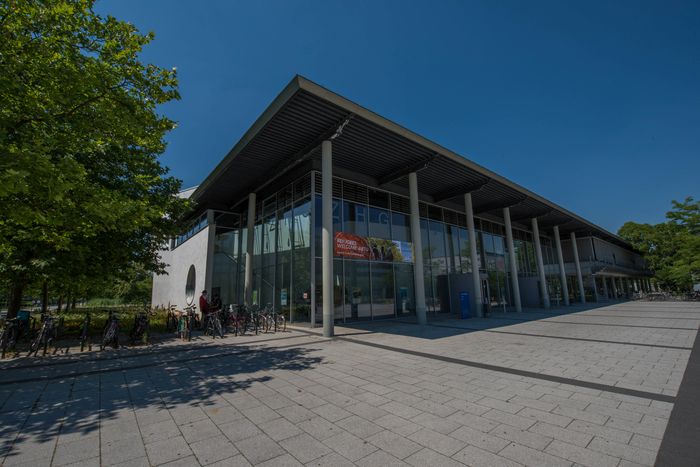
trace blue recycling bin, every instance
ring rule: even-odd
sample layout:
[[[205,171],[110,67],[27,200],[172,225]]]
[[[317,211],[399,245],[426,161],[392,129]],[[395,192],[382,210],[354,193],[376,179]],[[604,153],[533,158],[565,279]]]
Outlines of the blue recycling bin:
[[[466,319],[470,318],[470,297],[468,292],[460,292],[460,319]]]

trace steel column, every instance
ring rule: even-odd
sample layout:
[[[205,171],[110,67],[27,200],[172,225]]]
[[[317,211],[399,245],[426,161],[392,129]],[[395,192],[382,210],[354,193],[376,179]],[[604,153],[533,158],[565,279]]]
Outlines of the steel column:
[[[334,294],[333,283],[333,252],[332,248],[333,244],[332,191],[332,142],[326,139],[322,144],[322,235],[322,303],[323,337],[332,337],[334,333],[334,329],[333,298]]]
[[[522,308],[519,285],[517,261],[515,253],[510,212],[509,207],[505,207],[503,210],[503,215],[505,224],[507,245],[509,257],[510,269],[514,303],[516,312],[522,312]]]
[[[245,260],[244,301],[245,305],[248,306],[252,305],[252,290],[253,286],[252,282],[253,274],[253,260],[254,238],[254,232],[256,208],[256,193],[250,193],[248,197],[247,231]]]
[[[416,311],[417,319],[419,324],[427,324],[425,300],[425,287],[423,273],[422,241],[421,239],[418,194],[417,175],[415,171],[408,174],[409,186],[410,222],[413,246],[414,262],[414,280]]]
[[[560,279],[564,301],[565,306],[570,306],[570,300],[567,283],[566,276],[565,266],[561,244],[560,235],[558,226],[554,226],[553,231],[555,242],[557,256],[559,267]]]
[[[543,301],[543,305],[545,309],[550,309],[550,303],[547,286],[542,253],[537,218],[532,218],[532,230],[535,243],[535,249],[538,273],[540,284],[540,291]]]
[[[571,232],[570,239],[571,237],[572,251],[574,258],[576,272],[577,276],[577,280],[579,288],[580,298],[581,303],[586,303],[585,294],[585,290],[582,275],[577,244],[575,232]]]

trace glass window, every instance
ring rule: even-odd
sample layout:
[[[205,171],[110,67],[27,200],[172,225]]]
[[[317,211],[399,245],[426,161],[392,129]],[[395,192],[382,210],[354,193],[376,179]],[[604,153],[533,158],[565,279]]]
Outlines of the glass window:
[[[458,227],[451,225],[446,225],[446,232],[449,263],[449,272],[460,272],[461,268],[459,250],[459,236]]]
[[[292,236],[294,247],[292,254],[292,271],[293,275],[292,286],[293,286],[291,315],[290,320],[294,322],[310,322],[311,313],[311,253],[310,249],[311,229],[311,201],[307,199],[295,202],[293,213],[293,227],[294,231]]]
[[[482,233],[482,236],[484,244],[484,249],[485,253],[489,254],[490,253],[495,253],[494,243],[493,239],[494,239],[493,235],[486,233]]]
[[[212,288],[212,298],[214,295],[214,291],[218,289],[218,294],[223,304],[239,303],[238,292],[238,284],[240,265],[239,247],[240,231],[238,228],[233,230],[217,228],[215,237],[214,246]]]
[[[315,250],[315,255],[319,258],[322,254],[322,201],[321,196],[315,196],[315,213],[314,228]],[[341,202],[337,199],[332,199],[333,225],[333,233],[343,231],[341,211]]]
[[[371,237],[375,237],[387,239],[392,239],[390,225],[390,216],[389,211],[373,207],[369,207],[369,234]]]
[[[505,253],[504,238],[500,236],[495,235],[493,236],[494,252],[499,255],[504,255]]]
[[[445,243],[445,225],[439,222],[431,221],[429,223],[430,248],[431,258],[431,265],[433,269],[433,274],[446,274],[448,269],[447,266],[447,251]]]
[[[389,208],[389,196],[387,192],[376,190],[370,188],[368,191],[369,201],[369,205],[387,209]]]
[[[275,271],[276,251],[275,251],[277,240],[276,236],[277,230],[277,220],[274,214],[266,218],[262,227],[262,235],[263,233],[262,243],[261,268],[260,301],[257,303],[263,306],[270,304],[276,306],[274,290],[275,286]]]
[[[333,301],[334,319],[339,321],[344,319],[344,265],[342,259],[335,259],[333,262],[333,275],[334,297]],[[322,273],[322,265],[320,265],[319,269]]]
[[[277,259],[275,289],[275,305],[285,316],[288,321],[290,319],[291,295],[290,287],[291,283],[292,240],[293,234],[293,213],[290,205],[284,210],[280,211],[278,216],[277,235]]]
[[[392,222],[392,239],[402,241],[409,242],[411,241],[410,218],[408,215],[395,212],[391,212]]]
[[[399,316],[411,314],[415,314],[415,292],[413,270],[413,264],[403,264],[399,263],[394,265],[395,275],[395,293],[396,301],[395,305],[397,315]]]
[[[460,272],[465,273],[472,272],[471,261],[471,256],[468,231],[462,228],[457,229],[459,235],[458,246],[458,253],[460,257],[460,261],[461,267]]]
[[[343,231],[365,237],[368,236],[368,208],[364,205],[348,202],[347,201],[343,203]]]
[[[394,286],[393,265],[389,263],[371,263],[371,270],[372,310],[373,318],[393,317],[395,308],[394,301]]]
[[[347,319],[354,320],[371,318],[371,294],[369,272],[369,262],[365,261],[351,261],[349,260],[344,262],[345,268],[345,291],[344,295],[347,311],[345,315]]]

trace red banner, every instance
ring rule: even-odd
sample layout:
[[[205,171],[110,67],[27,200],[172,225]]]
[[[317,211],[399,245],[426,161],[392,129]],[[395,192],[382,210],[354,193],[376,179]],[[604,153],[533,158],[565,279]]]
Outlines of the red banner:
[[[334,238],[334,256],[340,256],[348,258],[363,259],[372,259],[372,251],[368,243],[366,238],[354,234],[342,232],[336,232]]]

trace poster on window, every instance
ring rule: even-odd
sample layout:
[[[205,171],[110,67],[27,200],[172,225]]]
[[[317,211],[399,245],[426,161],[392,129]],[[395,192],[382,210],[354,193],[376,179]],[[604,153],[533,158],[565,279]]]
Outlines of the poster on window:
[[[344,232],[336,232],[334,238],[334,256],[355,259],[359,259],[394,262],[413,262],[412,244],[408,242],[371,237],[366,237]]]

